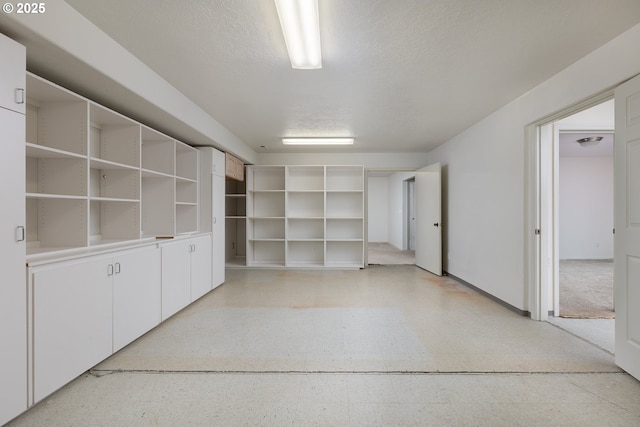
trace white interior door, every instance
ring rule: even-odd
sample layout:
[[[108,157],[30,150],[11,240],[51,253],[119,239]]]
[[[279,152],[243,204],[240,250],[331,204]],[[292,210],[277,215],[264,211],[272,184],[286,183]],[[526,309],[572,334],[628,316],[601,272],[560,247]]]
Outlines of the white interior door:
[[[615,92],[616,128],[614,162],[614,214],[615,228],[614,251],[614,276],[616,319],[615,359],[617,365],[640,380],[640,75],[617,88]]]
[[[416,171],[415,184],[415,194],[416,232],[415,253],[416,265],[437,275],[442,275],[442,235],[441,212],[441,163],[436,163]]]

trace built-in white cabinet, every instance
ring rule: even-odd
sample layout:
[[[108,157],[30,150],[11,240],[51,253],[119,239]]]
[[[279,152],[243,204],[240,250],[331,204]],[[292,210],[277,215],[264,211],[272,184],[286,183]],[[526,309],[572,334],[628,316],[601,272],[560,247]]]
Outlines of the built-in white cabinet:
[[[161,322],[161,251],[155,246],[138,250],[130,250],[120,253],[110,261],[111,267],[107,266],[108,273],[110,272],[113,279],[113,352],[118,351],[156,326]]]
[[[177,241],[162,244],[162,320],[165,320],[212,289],[211,254],[211,235],[206,235],[190,239],[181,239]]]
[[[225,181],[225,153],[211,147],[200,147],[200,154],[201,163],[200,168],[200,224],[199,229],[203,232],[212,232],[212,288],[217,287],[225,281]]]
[[[0,58],[2,58],[0,65],[0,107],[24,114],[26,102],[25,94],[26,51],[25,47],[0,33]]]
[[[31,350],[33,379],[32,403],[37,402],[110,355],[112,351],[112,338],[113,268],[111,260],[106,258],[66,263],[56,263],[40,269],[35,268],[30,270],[30,296],[33,302],[32,311],[31,340],[33,344]]]
[[[258,267],[364,267],[364,168],[360,166],[249,166],[247,170],[247,265]]]
[[[27,408],[27,328],[25,272],[25,226],[24,181],[15,177],[24,176],[25,170],[24,156],[25,116],[19,112],[24,106],[16,105],[14,96],[17,89],[24,88],[25,60],[25,48],[0,34],[0,107],[0,193],[2,197],[2,208],[0,208],[0,263],[2,274],[0,281],[0,425],[4,424]]]
[[[34,256],[60,251],[67,251],[148,239],[194,233],[198,231],[198,173],[199,167],[198,150],[29,73],[27,77],[26,146],[26,181],[27,255]]]
[[[33,390],[29,400],[35,403],[159,324],[161,311],[160,250],[155,244],[145,247],[121,251],[115,253],[37,265],[28,268],[28,289],[32,304],[30,308],[30,354]]]

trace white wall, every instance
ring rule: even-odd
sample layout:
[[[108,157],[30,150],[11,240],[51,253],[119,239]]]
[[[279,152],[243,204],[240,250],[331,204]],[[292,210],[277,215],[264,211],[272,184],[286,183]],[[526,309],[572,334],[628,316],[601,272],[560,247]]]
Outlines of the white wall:
[[[613,259],[613,157],[560,157],[559,164],[559,255],[560,259]]]
[[[442,162],[446,184],[444,230],[446,252],[443,256],[445,270],[520,309],[528,311],[528,276],[526,261],[527,253],[525,233],[528,235],[534,231],[525,229],[528,212],[525,207],[527,198],[525,168],[528,160],[525,156],[528,152],[525,131],[528,125],[616,85],[640,72],[640,57],[637,53],[637,47],[640,43],[640,24],[626,32],[505,106],[429,153],[429,162]]]
[[[388,177],[377,177],[373,176],[368,178],[368,242],[388,242],[389,209],[389,182]]]
[[[392,170],[414,170],[427,165],[428,153],[346,153],[342,154],[330,153],[271,153],[258,153],[256,164],[265,165],[363,165],[369,169]]]

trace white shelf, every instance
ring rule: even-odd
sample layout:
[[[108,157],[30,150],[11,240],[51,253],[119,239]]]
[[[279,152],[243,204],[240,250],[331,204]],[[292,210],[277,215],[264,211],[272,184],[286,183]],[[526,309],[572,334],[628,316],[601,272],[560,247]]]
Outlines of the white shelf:
[[[247,266],[323,267],[360,268],[364,267],[364,167],[357,166],[248,166],[247,171],[247,213],[249,218],[247,222]],[[227,203],[235,199],[227,198]]]
[[[58,194],[37,193],[25,193],[25,197],[28,199],[50,199],[73,200],[86,200],[89,199],[85,196],[62,195]]]
[[[325,175],[325,170],[324,166],[290,166],[286,168],[288,173],[287,184],[287,190],[292,191],[324,191]]]
[[[59,159],[73,158],[80,159],[85,159],[88,157],[85,155],[79,154],[68,151],[61,150],[27,142],[26,145],[26,157],[29,158]]]
[[[38,253],[109,244],[116,242],[139,242],[141,237],[168,236],[198,232],[199,174],[199,154],[198,150],[73,93],[28,73],[27,80],[27,108],[26,179],[27,241]]]

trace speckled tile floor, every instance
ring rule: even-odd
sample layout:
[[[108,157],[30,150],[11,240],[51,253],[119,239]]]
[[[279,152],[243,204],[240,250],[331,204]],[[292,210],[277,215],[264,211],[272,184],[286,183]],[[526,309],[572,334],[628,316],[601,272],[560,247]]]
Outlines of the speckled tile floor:
[[[518,315],[449,278],[439,278],[413,266],[373,266],[363,270],[228,270],[226,283],[14,420],[10,426],[108,426],[151,425],[240,426],[323,425],[330,426],[453,425],[577,425],[640,426],[640,383],[617,368],[611,353],[545,322],[535,322]]]

